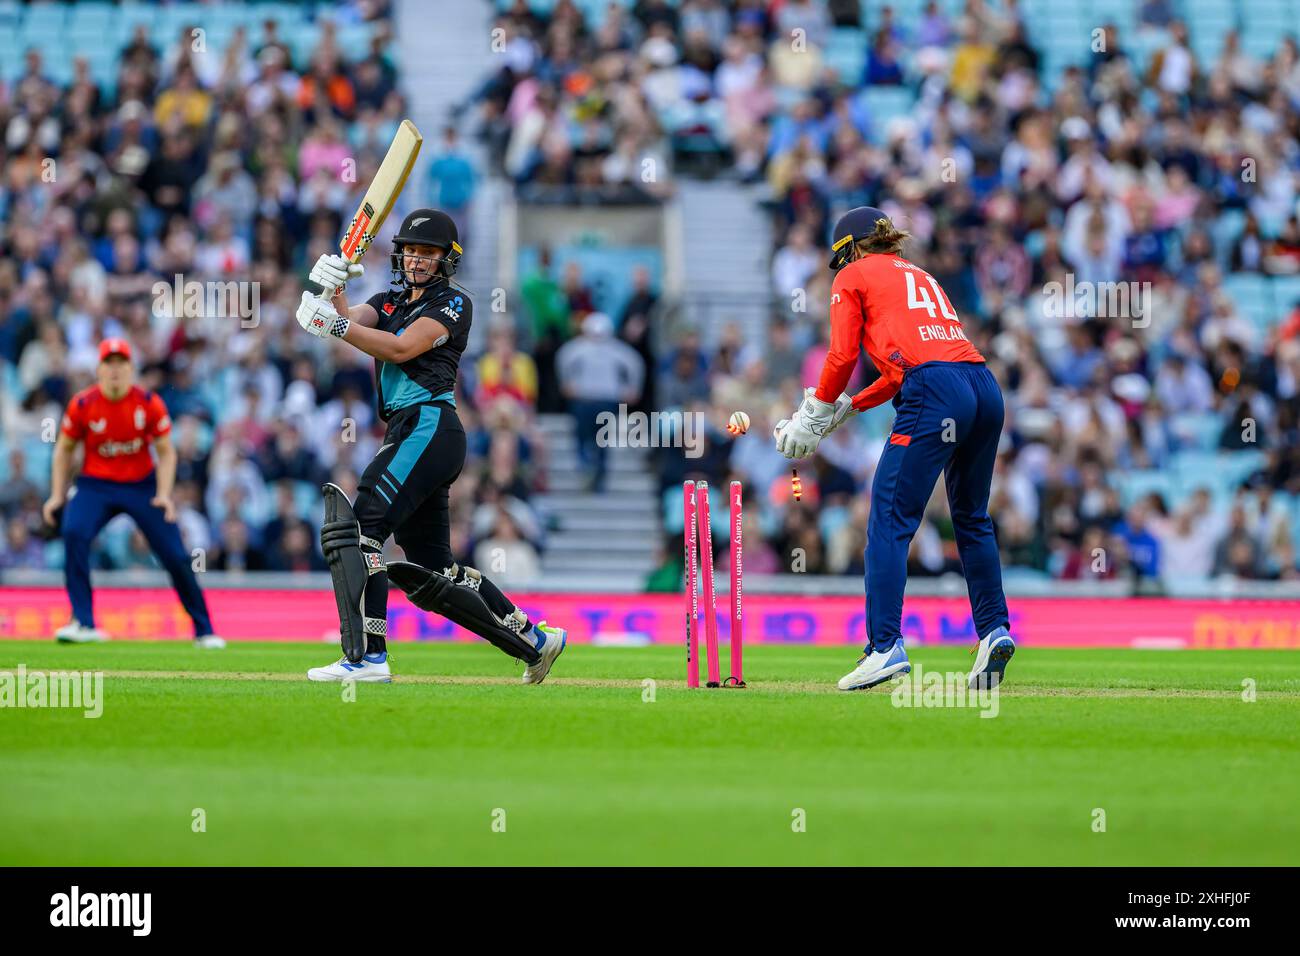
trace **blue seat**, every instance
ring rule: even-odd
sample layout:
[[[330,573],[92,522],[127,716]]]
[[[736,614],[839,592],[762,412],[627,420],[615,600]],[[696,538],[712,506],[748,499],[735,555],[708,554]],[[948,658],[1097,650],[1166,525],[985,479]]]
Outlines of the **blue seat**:
[[[1219,415],[1214,412],[1184,412],[1171,415],[1172,431],[1179,441],[1179,450],[1212,451],[1216,446],[1223,427]]]
[[[1154,470],[1133,470],[1116,474],[1113,480],[1120,497],[1122,507],[1127,508],[1154,491],[1161,494],[1168,503],[1171,499],[1177,486],[1174,476],[1164,471]]]
[[[23,17],[24,29],[33,29],[57,33],[64,28],[67,18],[67,6],[57,3],[49,3],[28,6]]]
[[[1274,305],[1279,316],[1284,316],[1300,302],[1300,275],[1293,275],[1289,276],[1277,276],[1272,279]]]
[[[841,81],[851,86],[857,86],[861,81],[867,57],[868,40],[865,31],[857,28],[836,28],[830,34],[824,51],[824,58],[827,65],[835,70]]]
[[[1178,477],[1181,483],[1189,492],[1201,486],[1230,491],[1234,490],[1252,474],[1265,465],[1267,458],[1266,453],[1262,451],[1241,450],[1232,452],[1216,451],[1181,451],[1173,457],[1173,471]]]
[[[1012,586],[1023,583],[1032,584],[1049,581],[1052,579],[1049,573],[1034,568],[1024,567],[1008,566],[1003,569],[1003,584]]]
[[[829,541],[831,537],[850,521],[850,513],[848,509],[843,507],[824,507],[818,517],[817,521],[819,532],[823,541]]]
[[[45,442],[37,438],[27,440],[22,443],[22,450],[24,454],[24,477],[44,488],[49,479],[54,446],[54,442]]]
[[[1245,219],[1245,211],[1238,209],[1229,209],[1221,211],[1209,228],[1214,247],[1216,261],[1222,270],[1226,270],[1229,266],[1232,247],[1242,233]]]
[[[1257,273],[1230,273],[1223,278],[1223,289],[1238,312],[1248,319],[1258,328],[1263,330],[1276,322],[1277,313],[1273,299],[1273,287],[1268,277]]]
[[[915,104],[915,95],[909,88],[897,86],[867,86],[858,95],[859,101],[865,108],[870,124],[872,140],[879,144],[885,141],[890,121],[896,118],[911,115]]]
[[[315,483],[304,481],[295,481],[293,485],[294,489],[294,504],[295,512],[301,519],[311,521],[319,521],[322,504],[320,489]]]

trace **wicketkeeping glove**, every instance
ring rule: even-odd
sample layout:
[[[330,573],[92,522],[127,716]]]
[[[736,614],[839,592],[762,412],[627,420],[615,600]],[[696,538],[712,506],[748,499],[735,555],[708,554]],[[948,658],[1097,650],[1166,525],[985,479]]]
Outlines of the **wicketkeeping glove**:
[[[774,433],[776,440],[776,448],[787,459],[802,459],[812,454],[821,440],[833,426],[838,403],[833,404],[819,401],[810,389],[805,394],[804,400],[791,419],[779,422]]]
[[[320,286],[326,295],[332,296],[342,290],[350,279],[357,278],[363,274],[365,268],[360,264],[351,264],[341,256],[326,254],[319,257],[308,276],[310,281]]]
[[[305,291],[296,313],[297,322],[307,331],[316,336],[331,335],[342,338],[351,324],[347,318],[339,316],[330,303],[326,300]]]
[[[822,437],[830,434],[834,431],[848,418],[859,413],[852,405],[852,397],[845,393],[841,393],[834,405],[835,411],[830,425]],[[808,387],[805,391],[805,399],[814,396],[816,391],[816,387]]]

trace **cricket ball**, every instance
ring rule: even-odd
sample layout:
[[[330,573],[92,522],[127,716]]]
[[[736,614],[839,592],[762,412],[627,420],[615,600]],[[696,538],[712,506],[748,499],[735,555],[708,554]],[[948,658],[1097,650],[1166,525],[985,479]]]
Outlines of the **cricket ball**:
[[[746,433],[750,426],[750,419],[747,413],[743,411],[736,411],[731,416],[727,426],[728,432],[733,435],[740,435]]]

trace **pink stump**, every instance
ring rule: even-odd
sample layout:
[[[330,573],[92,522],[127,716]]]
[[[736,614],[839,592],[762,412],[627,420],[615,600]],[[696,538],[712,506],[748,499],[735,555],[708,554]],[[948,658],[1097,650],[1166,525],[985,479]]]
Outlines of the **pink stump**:
[[[742,525],[743,510],[742,499],[743,493],[741,481],[732,481],[730,485],[730,565],[731,569],[730,592],[731,626],[730,652],[731,664],[730,684],[743,687],[743,624],[742,601],[743,558]]]
[[[699,482],[696,486],[696,510],[700,533],[699,561],[705,602],[704,613],[709,687],[721,686],[716,611],[716,594],[714,581],[710,509],[707,482]]]
[[[684,538],[685,558],[684,569],[685,591],[687,682],[688,688],[699,688],[699,676],[697,566],[696,562],[697,546],[696,486],[694,481],[684,481],[683,486],[684,514]]]

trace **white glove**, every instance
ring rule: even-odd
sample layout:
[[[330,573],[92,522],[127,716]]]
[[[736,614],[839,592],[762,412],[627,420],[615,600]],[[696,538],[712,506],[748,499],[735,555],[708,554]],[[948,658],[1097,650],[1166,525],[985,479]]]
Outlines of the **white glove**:
[[[835,409],[833,418],[823,437],[832,433],[848,418],[859,413],[852,405],[852,397],[842,392],[835,402]],[[805,391],[805,399],[814,396],[816,391],[816,387],[808,387]]]
[[[791,419],[779,422],[774,433],[777,450],[785,457],[792,460],[805,458],[813,453],[820,441],[831,429],[839,403],[832,404],[818,400],[811,390],[806,392],[804,400]]]
[[[350,322],[347,318],[341,317],[327,300],[314,295],[304,291],[296,315],[297,321],[306,331],[318,337],[329,334],[341,338],[349,328]]]
[[[327,296],[332,296],[342,290],[350,279],[360,277],[365,269],[360,263],[352,264],[339,255],[324,254],[318,258],[309,275],[309,281],[320,286]]]

